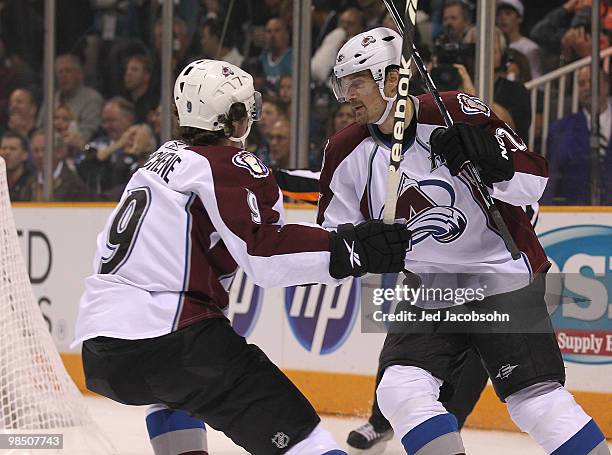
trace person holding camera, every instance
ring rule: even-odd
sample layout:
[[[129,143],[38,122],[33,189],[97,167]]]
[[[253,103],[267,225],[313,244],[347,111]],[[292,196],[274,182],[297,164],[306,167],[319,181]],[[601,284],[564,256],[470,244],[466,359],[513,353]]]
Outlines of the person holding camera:
[[[460,43],[473,24],[472,20],[473,12],[473,5],[466,0],[446,0],[442,12],[442,23],[444,30],[443,39],[448,42]]]
[[[529,93],[523,84],[517,81],[509,80],[506,76],[506,72],[509,62],[506,39],[501,30],[497,28],[495,29],[494,50],[494,81],[493,111],[504,121],[515,130],[521,138],[527,138],[531,121],[531,113]],[[464,40],[465,43],[475,43],[477,36],[476,29],[474,28],[469,31]],[[467,94],[474,94],[466,90],[470,87],[465,87]],[[461,81],[465,83],[463,77]]]

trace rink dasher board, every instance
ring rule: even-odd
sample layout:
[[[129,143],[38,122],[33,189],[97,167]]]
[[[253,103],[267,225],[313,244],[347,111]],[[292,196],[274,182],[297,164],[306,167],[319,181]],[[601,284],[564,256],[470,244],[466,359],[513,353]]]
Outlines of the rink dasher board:
[[[269,289],[258,293],[257,299],[244,299],[230,306],[230,317],[239,325],[237,329],[248,335],[248,340],[261,346],[282,369],[303,372],[316,372],[345,375],[372,376],[376,370],[378,354],[385,334],[361,334],[358,308],[353,308],[354,302],[346,302],[348,291],[341,291],[339,306],[314,309],[305,302],[300,306],[287,304],[287,292],[283,289]],[[79,349],[69,350],[84,278],[93,270],[92,262],[97,236],[115,205],[109,204],[24,204],[15,204],[13,210],[26,265],[32,281],[34,293],[58,349],[69,362],[78,362]],[[586,267],[601,268],[608,278],[612,273],[612,236],[602,242],[589,236],[594,227],[612,228],[612,209],[595,207],[561,208],[544,207],[541,212],[537,231],[545,245],[553,238],[551,247],[564,262],[573,257],[572,268],[581,267],[580,260],[584,259]],[[563,351],[566,362],[569,388],[578,391],[612,394],[612,359],[599,356],[574,354]],[[287,222],[313,222],[316,214],[314,210],[288,207]],[[608,309],[601,325],[603,332],[612,333],[612,287],[608,291]],[[253,296],[254,286],[247,278],[245,282],[246,295]],[[552,256],[553,267],[563,271],[564,264]],[[587,250],[581,251],[582,245],[588,245]],[[600,243],[601,252],[594,250]]]

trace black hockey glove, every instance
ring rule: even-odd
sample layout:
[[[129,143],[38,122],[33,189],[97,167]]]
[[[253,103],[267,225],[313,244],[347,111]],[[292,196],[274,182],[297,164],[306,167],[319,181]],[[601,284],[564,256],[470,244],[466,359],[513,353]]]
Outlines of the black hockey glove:
[[[468,160],[479,168],[482,179],[485,184],[491,187],[493,183],[512,179],[514,172],[513,155],[506,147],[502,147],[495,137],[478,126],[464,123],[457,123],[446,129],[439,128],[432,133],[430,141],[433,153],[444,158],[447,166],[453,176],[458,175]]]
[[[370,220],[358,225],[346,224],[339,225],[336,233],[331,233],[332,240],[330,266],[330,275],[336,279],[340,279],[350,276],[361,276],[368,272],[373,273],[399,272],[403,269],[406,252],[410,245],[411,232],[407,230],[405,223],[385,224],[380,220]]]

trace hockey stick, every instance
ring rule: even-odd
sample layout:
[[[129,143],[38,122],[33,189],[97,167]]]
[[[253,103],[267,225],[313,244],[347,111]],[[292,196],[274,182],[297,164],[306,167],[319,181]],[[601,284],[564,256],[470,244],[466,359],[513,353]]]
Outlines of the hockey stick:
[[[406,124],[406,114],[411,105],[408,100],[408,94],[410,78],[410,71],[412,51],[414,47],[413,42],[413,35],[416,22],[417,0],[406,0],[406,6],[405,15],[412,26],[405,30],[403,34],[401,58],[396,106],[394,114],[393,141],[391,150],[384,211],[383,214],[383,221],[387,224],[391,224],[394,222],[398,195],[399,169],[403,155],[402,151],[403,147],[404,131]]]
[[[473,163],[469,162],[465,165],[464,169],[469,178],[476,184],[477,189],[485,203],[488,212],[493,221],[500,233],[507,249],[515,260],[520,258],[521,254],[505,223],[486,186],[483,182],[479,172]],[[416,13],[416,8],[415,11],[414,20],[411,16],[412,28],[409,40],[412,47],[412,56],[418,70],[433,98],[443,118],[445,124],[448,128],[454,123],[427,69],[416,47],[413,42],[412,36],[415,25]],[[405,24],[403,19],[392,0],[382,0],[401,35],[404,32]],[[402,63],[405,52],[402,47]],[[404,38],[403,44],[406,45],[406,39]],[[410,4],[410,0],[406,1]]]

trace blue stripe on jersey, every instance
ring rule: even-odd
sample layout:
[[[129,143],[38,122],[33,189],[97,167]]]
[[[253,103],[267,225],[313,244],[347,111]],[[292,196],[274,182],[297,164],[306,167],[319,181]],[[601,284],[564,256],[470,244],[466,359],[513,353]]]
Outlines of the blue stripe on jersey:
[[[196,195],[192,193],[185,206],[185,210],[187,215],[186,229],[185,244],[185,258],[184,273],[182,289],[183,292],[179,292],[179,298],[175,314],[172,325],[172,330],[176,330],[178,323],[178,318],[181,311],[184,298],[184,291],[186,290],[188,277],[189,277],[190,255],[191,248],[190,247],[191,239],[192,217],[190,211],[191,206],[195,200]]]
[[[408,455],[414,455],[423,447],[432,441],[443,435],[456,432],[458,431],[457,419],[453,414],[448,413],[435,416],[423,422],[411,430],[402,437],[401,441]]]
[[[187,412],[181,410],[163,409],[149,414],[146,418],[146,423],[149,435],[151,440],[158,436],[174,431],[190,429],[204,429],[205,426],[203,421],[190,416]]]
[[[588,423],[566,442],[554,451],[553,451],[551,455],[586,455],[590,452],[605,439],[603,434],[592,418]]]
[[[323,455],[347,455],[347,453],[341,450],[335,449],[337,450],[327,451],[329,452],[324,452]]]

